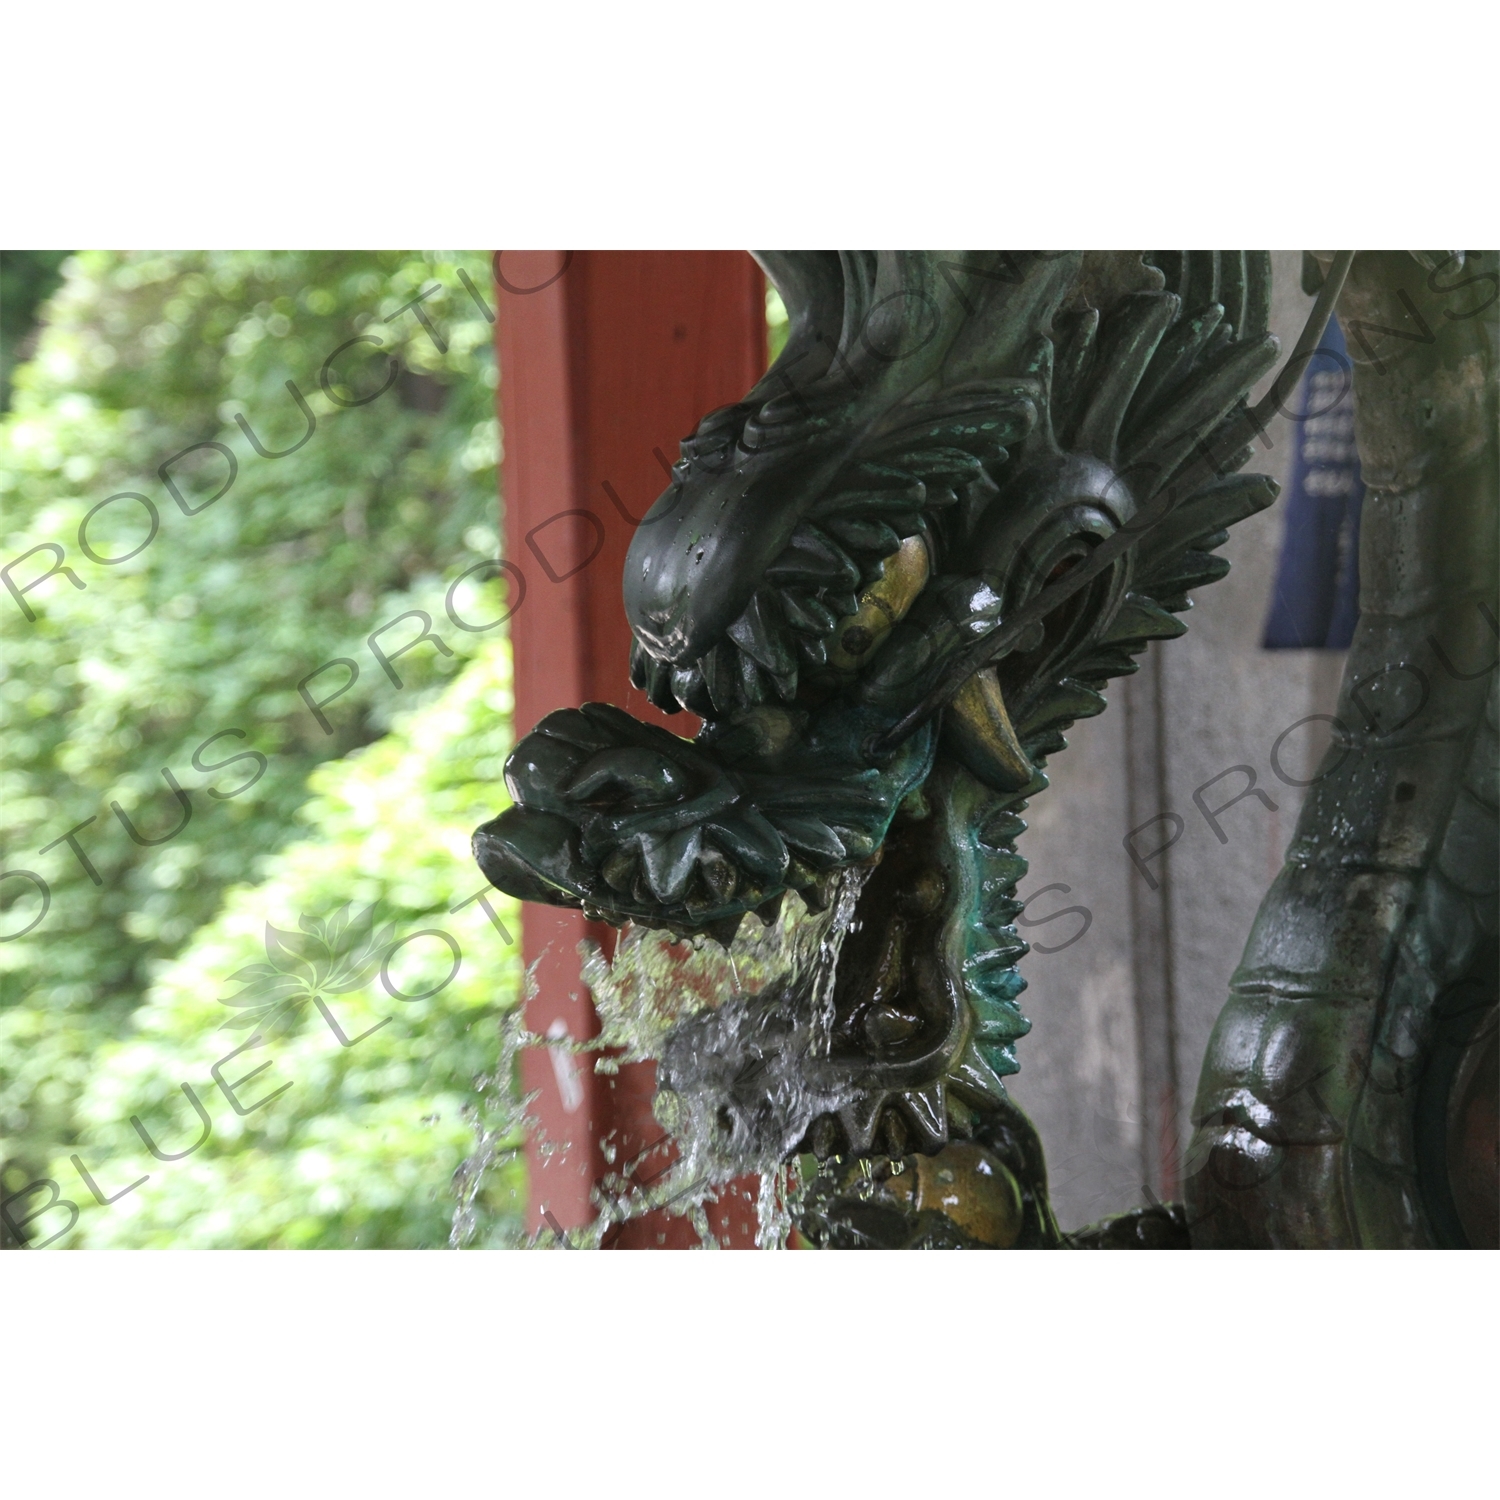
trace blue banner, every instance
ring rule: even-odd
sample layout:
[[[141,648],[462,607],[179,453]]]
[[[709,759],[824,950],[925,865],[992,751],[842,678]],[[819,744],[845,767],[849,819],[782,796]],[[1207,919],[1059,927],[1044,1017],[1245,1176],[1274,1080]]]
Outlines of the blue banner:
[[[1333,318],[1303,378],[1296,407],[1291,414],[1293,451],[1285,498],[1285,532],[1263,643],[1267,649],[1304,648],[1348,649],[1358,614],[1358,537],[1364,489],[1355,445],[1351,366],[1340,326]]]

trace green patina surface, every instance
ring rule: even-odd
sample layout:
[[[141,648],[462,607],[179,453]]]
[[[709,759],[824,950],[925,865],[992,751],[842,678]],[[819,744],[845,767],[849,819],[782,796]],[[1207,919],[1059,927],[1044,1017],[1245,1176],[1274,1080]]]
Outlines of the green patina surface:
[[[632,546],[623,581],[638,683],[663,710],[699,713],[705,730],[690,743],[601,705],[554,714],[520,742],[506,770],[515,805],[475,834],[480,867],[512,895],[728,942],[748,911],[771,920],[788,890],[818,909],[841,869],[865,868],[829,1015],[776,1044],[803,1047],[810,1115],[801,1145],[824,1162],[807,1223],[820,1243],[1057,1243],[1036,1136],[1002,1086],[1022,1034],[1017,838],[1071,723],[1104,710],[1107,680],[1132,671],[1147,642],[1182,634],[1190,592],[1224,575],[1227,528],[1276,498],[1269,478],[1238,474],[1266,412],[1246,399],[1280,348],[1267,331],[1271,264],[1265,252],[841,252],[762,256],[788,308],[789,338],[772,370],[742,402],[704,417]],[[1454,1003],[1494,970],[1494,670],[1439,673],[1435,659],[1484,664],[1496,611],[1494,324],[1444,301],[1454,263],[1376,254],[1357,258],[1345,292],[1348,328],[1378,330],[1355,377],[1368,500],[1364,612],[1340,711],[1352,727],[1309,799],[1287,866],[1267,900],[1205,1064],[1187,1208],[1129,1217],[1076,1243],[1413,1244],[1468,1242],[1475,1208],[1449,1190],[1453,1088],[1473,1088],[1484,1005]],[[1020,1209],[938,1226],[898,1165],[979,1150],[955,1203],[984,1200],[989,1177],[1013,1180]],[[726,1018],[699,1069],[679,1047],[673,1087],[712,1090],[738,1033]],[[1349,264],[1344,256],[1318,309],[1326,318]]]

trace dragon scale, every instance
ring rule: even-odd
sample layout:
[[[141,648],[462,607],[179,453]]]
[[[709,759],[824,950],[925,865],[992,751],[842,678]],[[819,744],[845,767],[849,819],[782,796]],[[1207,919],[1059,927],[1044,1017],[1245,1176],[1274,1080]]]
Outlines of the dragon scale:
[[[1285,866],[1263,903],[1203,1063],[1186,1191],[1195,1245],[1404,1248],[1495,1243],[1495,1124],[1472,1083],[1495,1068],[1497,885],[1497,536],[1497,377],[1494,326],[1462,313],[1484,298],[1453,298],[1453,257],[1362,253],[1341,299],[1350,327],[1375,333],[1351,342],[1357,439],[1367,489],[1360,537],[1361,617],[1346,665],[1336,735],[1302,812]]]

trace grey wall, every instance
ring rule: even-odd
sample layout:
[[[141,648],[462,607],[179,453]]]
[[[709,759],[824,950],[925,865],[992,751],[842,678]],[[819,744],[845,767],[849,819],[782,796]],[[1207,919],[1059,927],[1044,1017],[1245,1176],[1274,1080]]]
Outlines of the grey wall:
[[[1238,526],[1223,552],[1233,565],[1229,577],[1196,593],[1186,637],[1153,645],[1138,675],[1112,685],[1108,712],[1073,728],[1069,748],[1051,762],[1052,788],[1032,804],[1021,848],[1031,867],[1020,893],[1030,904],[1022,934],[1035,946],[1022,965],[1030,983],[1021,1003],[1035,1025],[1017,1049],[1022,1066],[1012,1092],[1036,1123],[1046,1148],[1054,1202],[1065,1230],[1145,1201],[1144,1190],[1174,1196],[1199,1063],[1259,902],[1283,859],[1305,793],[1275,775],[1270,754],[1279,733],[1307,715],[1332,712],[1342,668],[1341,652],[1263,650],[1259,645],[1282,539],[1281,503]],[[1276,252],[1272,328],[1289,352],[1312,305],[1299,286],[1300,252]],[[1122,843],[1129,830],[1166,811],[1183,819],[1182,834],[1163,857],[1147,861],[1157,889],[1135,868]],[[1327,740],[1327,724],[1313,722],[1292,733],[1281,748],[1280,767],[1289,777],[1310,778]],[[1196,788],[1212,810],[1248,785],[1240,771],[1204,789],[1204,784],[1234,766],[1249,766],[1274,810],[1252,795],[1234,803],[1219,819],[1228,843],[1221,843],[1193,800]],[[1248,465],[1285,482],[1291,449],[1285,420],[1267,430],[1272,447]],[[1168,836],[1170,825],[1158,824],[1135,839],[1143,853]]]

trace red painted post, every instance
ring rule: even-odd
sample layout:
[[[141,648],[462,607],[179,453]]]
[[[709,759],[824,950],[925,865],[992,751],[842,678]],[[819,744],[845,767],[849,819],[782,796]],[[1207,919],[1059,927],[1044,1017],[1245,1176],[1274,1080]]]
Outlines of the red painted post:
[[[665,485],[680,440],[707,410],[738,400],[766,368],[764,278],[744,252],[512,252],[496,257],[505,555],[527,578],[526,599],[511,621],[517,732],[524,732],[547,712],[591,700],[611,702],[684,735],[697,728],[689,715],[661,716],[628,681],[629,632],[619,590],[624,558],[635,525]],[[619,1163],[646,1149],[662,1134],[650,1112],[654,1069],[636,1064],[606,1079],[560,1050],[529,1049],[522,1059],[523,1087],[540,1092],[535,1109],[549,1152],[532,1142],[530,1227],[578,1227],[595,1217],[589,1190],[606,1169],[601,1143],[609,1142]],[[598,1022],[578,969],[577,944],[588,935],[610,952],[613,932],[564,909],[527,903],[523,913],[523,956],[528,967],[537,962],[538,991],[526,1014],[530,1030],[584,1039],[597,1033]],[[622,1227],[609,1241],[614,1248],[670,1248],[695,1241],[685,1222],[652,1216]],[[709,1215],[722,1242],[751,1244],[754,1215],[742,1190]]]

